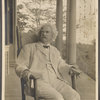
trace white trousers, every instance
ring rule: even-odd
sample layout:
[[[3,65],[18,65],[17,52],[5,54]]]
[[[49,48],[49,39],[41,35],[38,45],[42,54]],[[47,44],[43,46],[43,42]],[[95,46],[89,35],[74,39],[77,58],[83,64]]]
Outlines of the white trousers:
[[[73,89],[71,89],[73,88],[64,82],[58,79],[55,79],[55,80],[50,83],[52,84],[50,84],[43,80],[39,80],[37,81],[38,83],[38,88],[39,86],[38,91],[39,97],[41,97],[45,99],[46,100],[80,100],[80,97],[78,93]]]

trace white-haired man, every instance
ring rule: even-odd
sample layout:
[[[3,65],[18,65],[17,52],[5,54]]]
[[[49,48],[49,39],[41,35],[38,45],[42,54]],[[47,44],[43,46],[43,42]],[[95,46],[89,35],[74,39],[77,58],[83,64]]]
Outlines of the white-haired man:
[[[66,64],[62,58],[61,57],[59,51],[53,46],[49,44],[56,38],[57,34],[56,27],[48,23],[41,26],[39,33],[39,39],[41,40],[35,43],[25,45],[22,49],[19,55],[17,63],[16,72],[18,76],[22,78],[23,77],[26,81],[28,84],[29,76],[32,75],[37,78],[37,82],[38,90],[39,97],[41,97],[45,99],[46,100],[80,100],[80,97],[78,93],[73,89],[72,88],[68,83],[63,77],[62,73],[62,69],[66,70],[67,75],[69,75],[70,72],[75,72],[75,70],[72,70],[77,66],[73,65],[74,66]]]

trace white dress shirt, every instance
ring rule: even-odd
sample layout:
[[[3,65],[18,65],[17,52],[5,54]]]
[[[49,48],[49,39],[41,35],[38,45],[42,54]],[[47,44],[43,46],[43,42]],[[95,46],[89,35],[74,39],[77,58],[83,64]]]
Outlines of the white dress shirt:
[[[44,49],[46,53],[45,52],[46,56],[46,61],[47,59],[46,67],[42,75],[45,81],[49,83],[50,83],[55,79],[57,79],[57,76],[55,70],[53,68],[52,64],[50,60],[50,44],[48,48],[44,48]]]

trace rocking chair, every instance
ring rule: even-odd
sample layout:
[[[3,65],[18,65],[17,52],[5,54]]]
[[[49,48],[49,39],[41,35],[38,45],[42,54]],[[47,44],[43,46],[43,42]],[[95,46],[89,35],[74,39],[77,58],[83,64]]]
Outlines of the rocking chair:
[[[20,34],[20,32],[18,32],[18,27],[17,30],[17,42],[18,46],[17,44],[18,48],[18,53],[17,53],[18,55],[21,49],[25,44],[32,43],[38,41],[38,36],[37,35],[32,33],[33,34]],[[30,79],[33,80],[34,86],[34,95],[30,95],[35,98],[33,99],[35,100],[39,100],[37,90],[37,79],[34,78],[36,77],[30,76]],[[25,82],[22,77],[21,80],[21,88],[22,96],[22,100],[26,100],[24,92],[24,87],[26,83]],[[75,79],[76,76],[74,74],[72,77],[71,75],[72,84],[72,88],[76,90]],[[31,87],[30,86],[30,88],[31,88]]]

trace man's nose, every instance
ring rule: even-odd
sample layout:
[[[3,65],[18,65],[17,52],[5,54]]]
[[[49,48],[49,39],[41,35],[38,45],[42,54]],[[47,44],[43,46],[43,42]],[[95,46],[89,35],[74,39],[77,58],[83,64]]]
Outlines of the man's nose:
[[[46,32],[44,32],[43,34],[45,37],[46,33]]]

